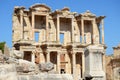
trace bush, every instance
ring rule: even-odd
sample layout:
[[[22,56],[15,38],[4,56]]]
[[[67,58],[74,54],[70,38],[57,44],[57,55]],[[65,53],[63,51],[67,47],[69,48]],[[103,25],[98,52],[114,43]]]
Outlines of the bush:
[[[1,49],[3,54],[4,52],[4,47],[6,42],[0,42],[0,51]]]

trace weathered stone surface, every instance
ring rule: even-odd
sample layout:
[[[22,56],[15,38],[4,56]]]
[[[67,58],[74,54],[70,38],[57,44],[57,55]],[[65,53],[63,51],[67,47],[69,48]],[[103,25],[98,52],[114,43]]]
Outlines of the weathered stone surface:
[[[15,64],[3,64],[5,65],[0,65],[0,80],[17,80],[17,75],[16,71]]]
[[[109,80],[119,80],[120,78],[120,44],[118,45],[114,47],[113,46],[113,50],[114,54],[110,55],[106,55],[106,59],[105,57],[106,61],[106,79]]]
[[[54,67],[53,63],[49,62],[45,62],[47,63],[40,63],[39,65],[39,69],[42,71],[49,71],[53,69]]]
[[[35,64],[31,62],[25,60],[19,59],[19,64],[17,66],[17,71],[24,72],[28,72],[35,71]]]
[[[18,64],[19,63],[18,59],[16,59],[12,57],[4,57],[5,61],[8,63],[13,63]]]
[[[72,75],[68,74],[53,74],[41,73],[43,74],[35,75],[20,75],[18,76],[18,80],[73,80],[73,79]]]
[[[24,53],[20,51],[16,50],[13,50],[13,56],[18,59],[23,59],[24,55]]]

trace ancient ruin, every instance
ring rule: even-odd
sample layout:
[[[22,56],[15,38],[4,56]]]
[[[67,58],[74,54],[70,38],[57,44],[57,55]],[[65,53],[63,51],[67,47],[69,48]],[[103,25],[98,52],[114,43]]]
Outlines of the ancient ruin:
[[[115,47],[113,47],[114,52],[113,55],[107,56],[106,57],[106,76],[107,80],[120,80],[120,45],[119,45]]]
[[[13,46],[12,51],[9,57],[7,58],[2,58],[5,59],[6,63],[14,63],[13,65],[11,64],[11,65],[16,67],[17,77],[17,78],[13,80],[81,80],[85,79],[100,80],[104,80],[106,79],[105,72],[105,51],[106,47],[104,43],[104,21],[105,16],[97,16],[88,10],[86,12],[82,13],[70,12],[70,8],[64,7],[65,8],[59,10],[51,11],[51,8],[46,5],[42,4],[34,4],[36,5],[32,5],[29,9],[25,9],[25,7],[19,6],[21,7],[17,6],[14,8],[13,17],[12,38]],[[16,75],[15,71],[14,74]]]

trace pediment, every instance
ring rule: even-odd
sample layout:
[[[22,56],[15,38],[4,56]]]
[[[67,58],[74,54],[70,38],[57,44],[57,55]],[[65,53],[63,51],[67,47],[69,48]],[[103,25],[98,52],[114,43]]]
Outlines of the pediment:
[[[67,7],[65,7],[60,11],[69,11],[71,10]]]
[[[41,12],[50,12],[51,10],[49,7],[44,4],[35,4],[31,6],[30,9]]]
[[[82,13],[82,16],[86,16],[87,18],[87,16],[92,17],[96,17],[96,15],[92,13],[88,10],[84,13]]]

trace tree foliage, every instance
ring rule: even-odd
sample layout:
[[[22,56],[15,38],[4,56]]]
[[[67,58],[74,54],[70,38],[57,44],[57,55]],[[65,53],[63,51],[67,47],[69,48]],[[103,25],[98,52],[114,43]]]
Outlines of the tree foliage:
[[[0,51],[1,49],[3,54],[4,52],[4,47],[6,42],[0,42]]]

